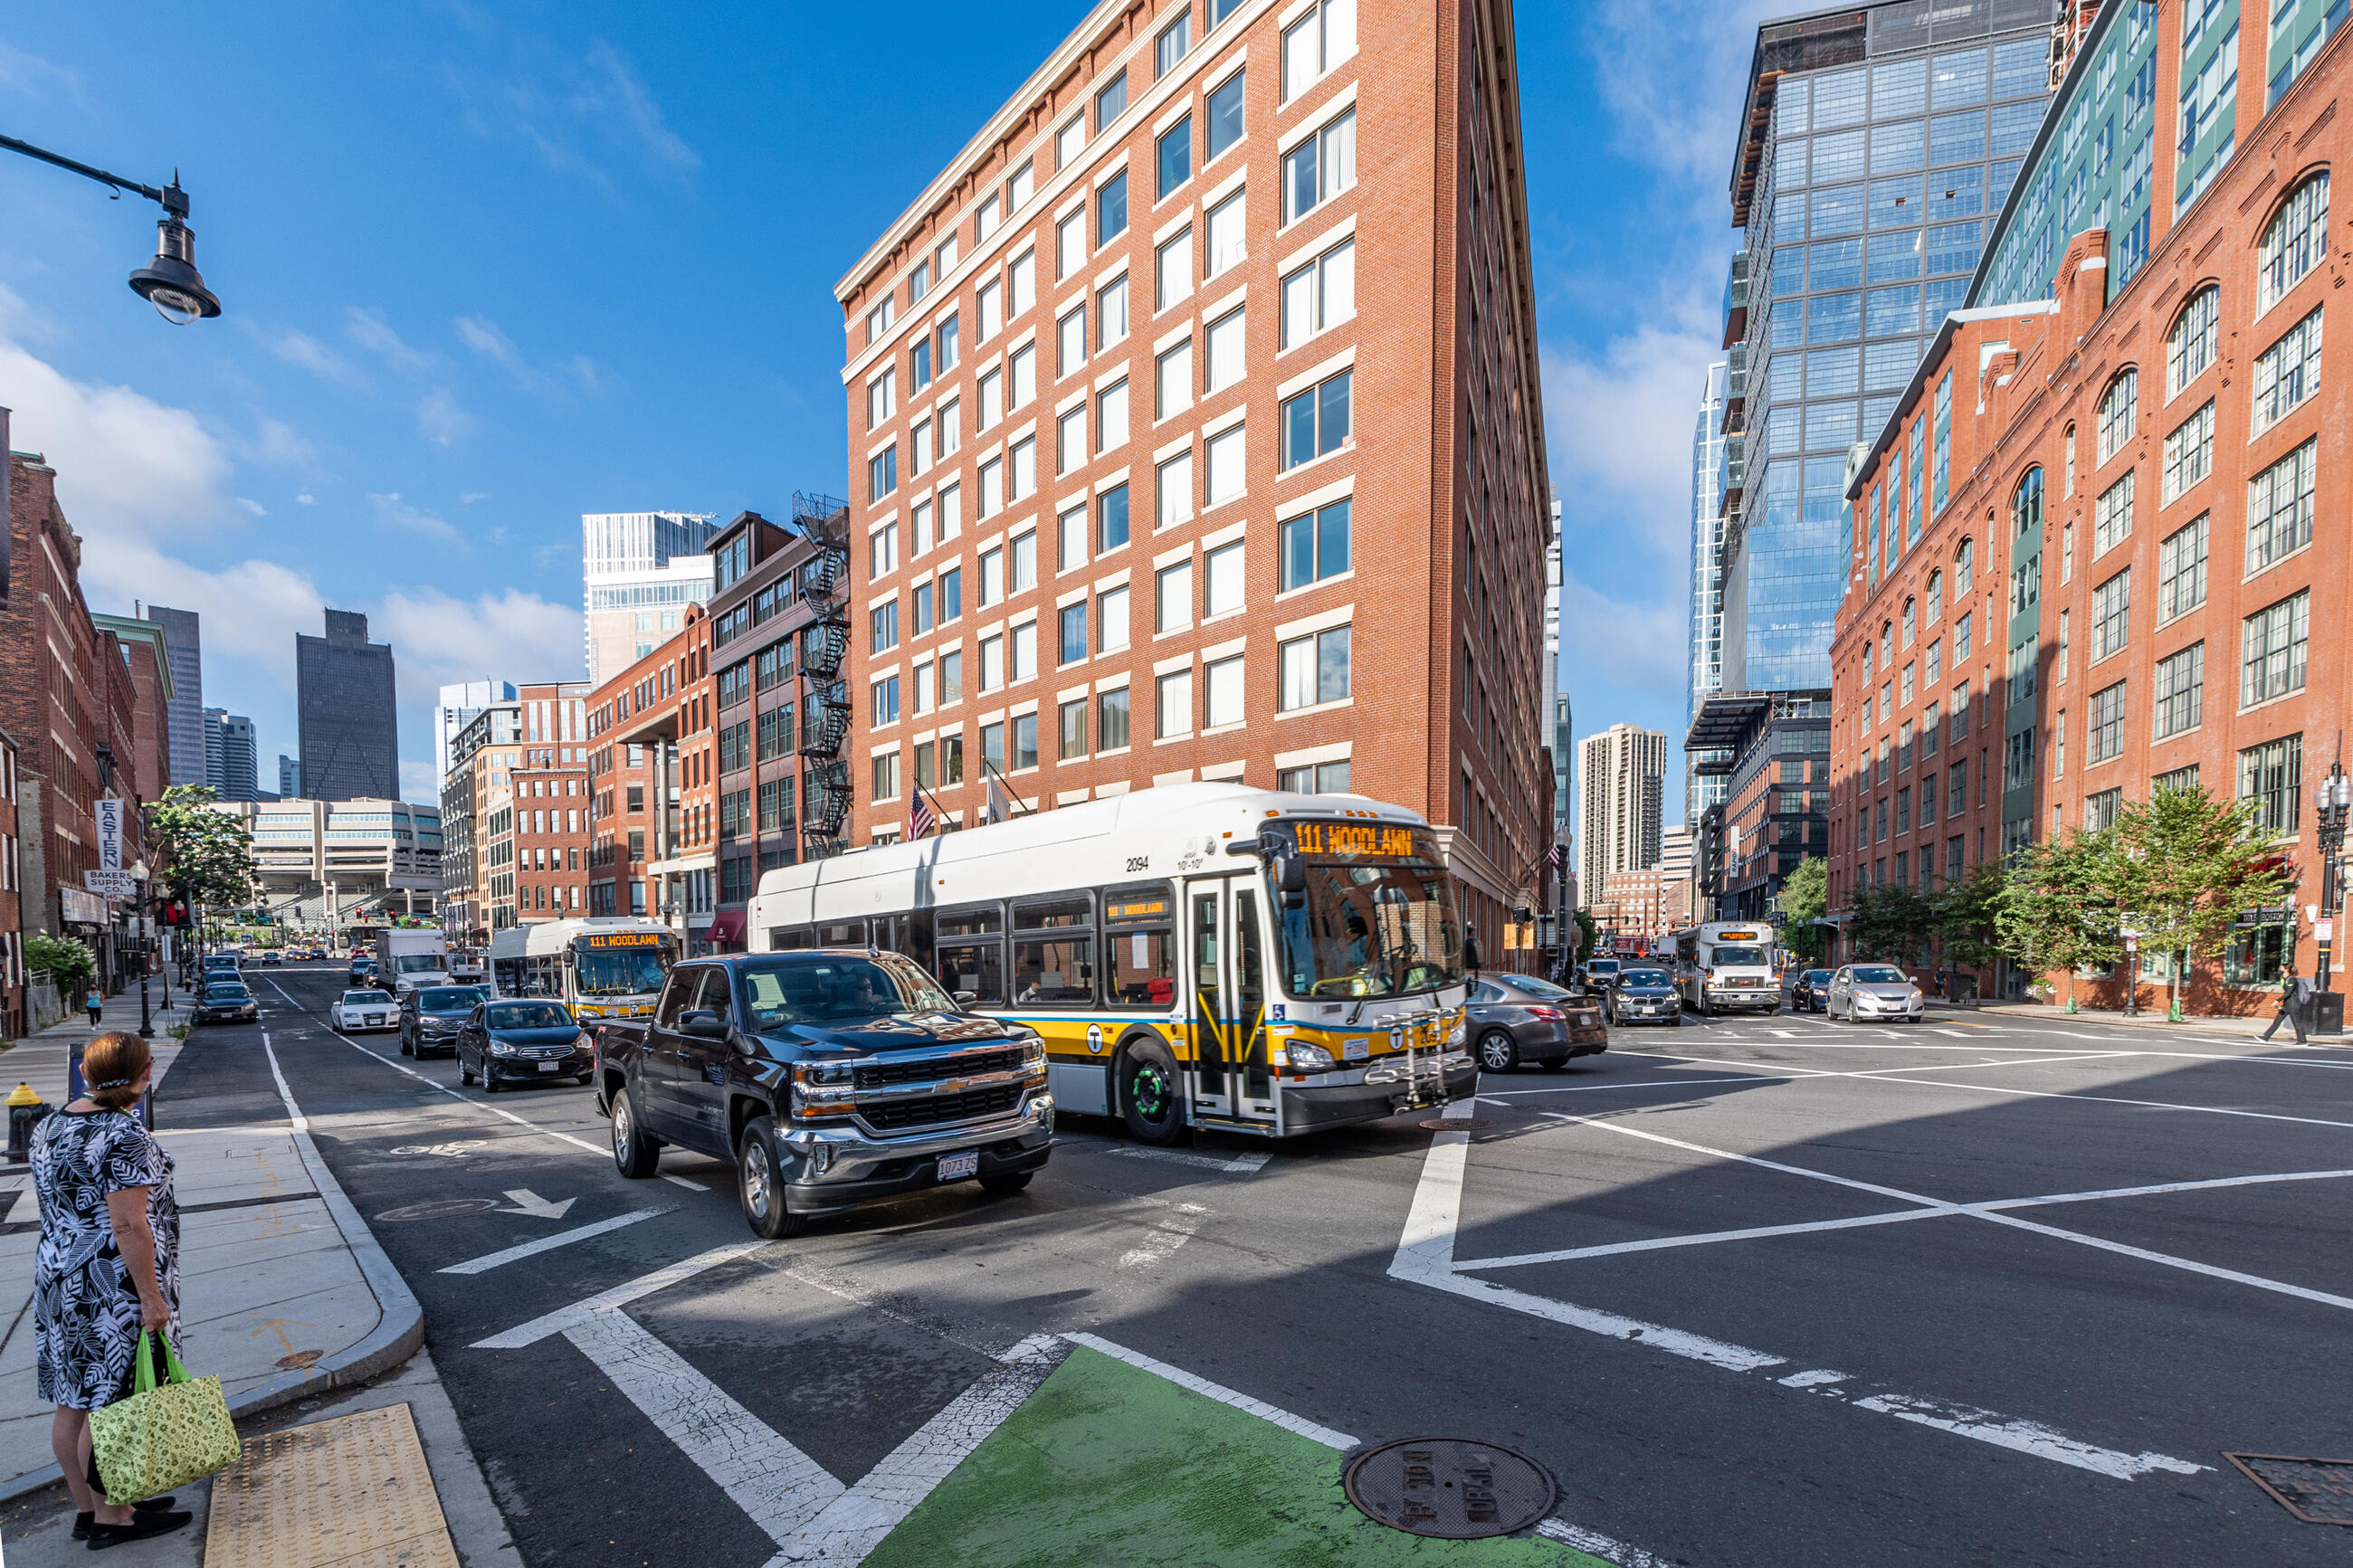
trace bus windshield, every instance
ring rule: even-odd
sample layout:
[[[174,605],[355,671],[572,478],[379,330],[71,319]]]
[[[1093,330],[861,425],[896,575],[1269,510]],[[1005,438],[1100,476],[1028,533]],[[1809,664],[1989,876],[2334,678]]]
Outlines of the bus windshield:
[[[664,950],[657,945],[618,948],[581,947],[575,950],[577,994],[586,997],[649,994],[661,990],[665,975]]]
[[[1463,979],[1461,937],[1445,871],[1436,865],[1417,861],[1382,866],[1308,863],[1304,908],[1281,911],[1281,948],[1286,990],[1295,997],[1329,999],[1391,996],[1457,984]]]
[[[1710,951],[1710,964],[1718,968],[1731,966],[1765,966],[1767,962],[1763,948],[1753,946],[1716,946]]]

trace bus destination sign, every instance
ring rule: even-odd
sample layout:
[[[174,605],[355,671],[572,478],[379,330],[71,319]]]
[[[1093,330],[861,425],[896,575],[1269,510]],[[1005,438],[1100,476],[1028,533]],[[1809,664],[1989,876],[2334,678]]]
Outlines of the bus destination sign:
[[[586,934],[578,939],[582,945],[594,949],[626,948],[648,948],[659,946],[663,939],[659,932],[629,932]]]
[[[1420,859],[1415,829],[1408,826],[1376,823],[1296,822],[1289,824],[1300,853],[1311,858],[1362,864],[1398,863]]]

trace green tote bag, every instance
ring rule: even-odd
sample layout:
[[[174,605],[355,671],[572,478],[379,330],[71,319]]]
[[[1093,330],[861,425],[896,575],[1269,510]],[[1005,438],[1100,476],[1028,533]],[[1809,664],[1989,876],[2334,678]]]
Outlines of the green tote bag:
[[[157,1385],[148,1331],[141,1331],[132,1393],[90,1414],[90,1419],[93,1453],[110,1505],[118,1506],[174,1490],[237,1461],[241,1450],[218,1376],[192,1377],[160,1335],[169,1381]]]

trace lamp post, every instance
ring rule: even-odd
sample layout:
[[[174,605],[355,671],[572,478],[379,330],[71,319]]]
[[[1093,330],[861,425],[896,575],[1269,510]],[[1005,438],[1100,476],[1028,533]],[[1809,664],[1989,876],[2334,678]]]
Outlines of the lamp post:
[[[119,193],[126,190],[156,202],[164,211],[158,222],[157,253],[146,265],[131,273],[128,286],[152,303],[165,321],[181,325],[222,313],[217,298],[207,289],[194,262],[194,234],[185,221],[190,210],[188,197],[176,180],[162,190],[119,176],[12,137],[0,134],[0,146],[64,169],[109,186]]]
[[[2340,856],[2348,823],[2348,808],[2353,808],[2353,779],[2347,775],[2340,761],[2333,765],[2330,774],[2316,787],[2316,843],[2322,861],[2322,888],[2318,916],[2316,921],[2319,989],[2331,990],[2331,952],[2334,920],[2338,900]]]
[[[149,977],[153,946],[152,915],[148,900],[150,870],[142,858],[131,868],[131,873],[137,883],[141,918],[141,987],[142,1019],[138,1034],[143,1039],[152,1039],[153,1036],[149,988]]]

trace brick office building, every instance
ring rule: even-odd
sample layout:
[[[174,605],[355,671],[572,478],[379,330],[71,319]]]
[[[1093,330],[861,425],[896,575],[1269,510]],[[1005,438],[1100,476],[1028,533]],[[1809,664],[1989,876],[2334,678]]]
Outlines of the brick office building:
[[[1551,839],[1540,664],[1547,492],[1510,7],[1441,0],[1393,8],[1360,33],[1350,0],[1166,0],[1097,5],[837,286],[848,333],[852,607],[847,689],[857,705],[855,844],[899,835],[925,754],[946,825],[979,821],[989,771],[1035,809],[1187,779],[1372,794],[1420,810],[1438,825],[1470,919],[1494,955]]]
[[[449,769],[440,790],[443,883],[439,904],[445,930],[459,942],[486,942],[493,928],[491,909],[501,902],[513,913],[513,868],[508,860],[492,860],[491,833],[494,814],[512,809],[512,772],[520,760],[518,701],[508,700],[489,704],[465,723],[450,743]],[[499,853],[512,854],[511,841]]]
[[[492,925],[501,927],[586,914],[587,862],[592,835],[588,763],[588,684],[574,683],[518,684],[510,810],[491,813],[488,842],[493,863],[512,868],[512,901],[494,900]]]
[[[2280,7],[2279,26],[2217,37],[2167,4],[2104,8],[2084,37],[1976,283],[1978,306],[1949,319],[1850,487],[1856,561],[1835,644],[1834,905],[1866,879],[1947,879],[2024,840],[2110,820],[2123,802],[2173,784],[2253,801],[2298,867],[2297,904],[2321,896],[2305,791],[2329,765],[2345,719],[2348,611],[2339,579],[2318,569],[2348,551],[2346,378],[2320,374],[2319,327],[2345,265],[2327,238],[2327,182],[2336,147],[2352,144],[2335,110],[2353,75],[2320,6]],[[2250,911],[2223,961],[2192,974],[2188,1004],[2197,1012],[2247,1013],[2268,1005],[2298,947],[2294,912]],[[2112,223],[2069,234],[2048,193],[2073,188],[2077,166],[2126,184],[2091,201]],[[2177,101],[2211,123],[2155,125]],[[2093,163],[2096,136],[2124,170]]]
[[[650,915],[670,924],[679,936],[682,956],[710,952],[709,927],[716,906],[717,751],[710,617],[702,606],[691,605],[682,612],[681,628],[649,653],[593,689],[586,698],[589,780],[594,813],[590,836],[589,909],[593,912]]]

